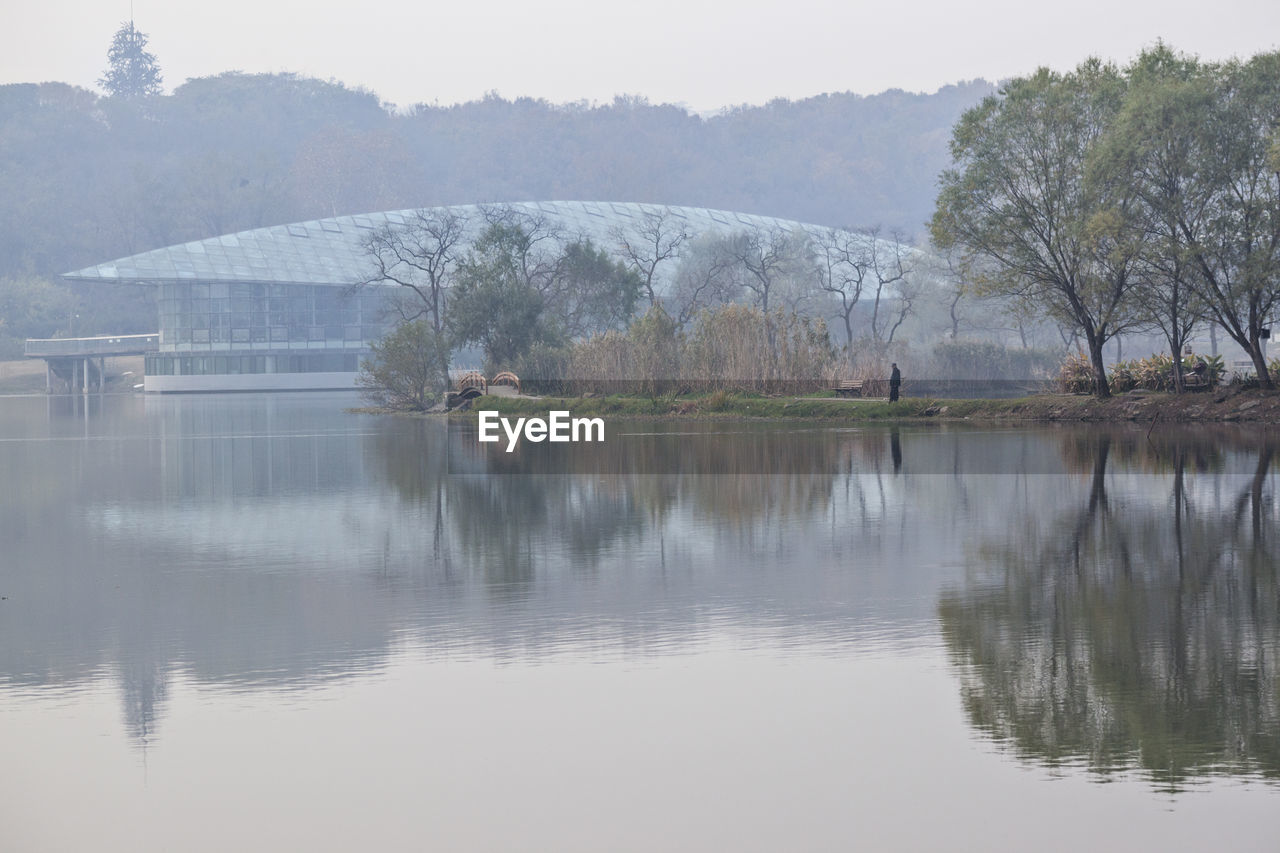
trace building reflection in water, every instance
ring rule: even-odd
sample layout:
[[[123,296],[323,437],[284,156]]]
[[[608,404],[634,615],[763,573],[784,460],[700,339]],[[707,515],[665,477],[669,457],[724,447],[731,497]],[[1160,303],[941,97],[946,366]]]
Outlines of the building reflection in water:
[[[531,452],[486,457],[468,431],[439,421],[361,418],[342,412],[355,400],[287,397],[116,398],[91,413],[5,409],[0,419],[0,477],[25,486],[3,498],[0,537],[6,547],[4,594],[24,606],[7,608],[0,623],[0,689],[73,689],[108,678],[119,685],[130,732],[139,744],[155,738],[175,676],[232,690],[299,689],[374,671],[408,641],[431,655],[539,656],[544,654],[661,653],[701,643],[717,622],[749,624],[816,642],[843,642],[869,619],[870,597],[855,590],[875,579],[854,572],[847,551],[857,529],[831,522],[856,507],[856,524],[876,529],[907,504],[888,480],[884,436],[812,432],[790,438],[771,429],[639,437],[624,460],[601,449],[567,459]],[[896,539],[867,537],[858,547],[873,565],[901,556]]]

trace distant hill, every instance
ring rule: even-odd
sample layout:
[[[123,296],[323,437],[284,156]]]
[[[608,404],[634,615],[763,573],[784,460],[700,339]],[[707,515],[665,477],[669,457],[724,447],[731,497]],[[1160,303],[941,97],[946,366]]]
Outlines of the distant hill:
[[[919,234],[932,211],[936,175],[948,163],[947,142],[955,119],[996,87],[984,80],[949,86],[929,95],[892,91],[872,96],[836,94],[736,108],[708,117],[630,97],[606,105],[556,104],[530,99],[510,101],[494,97],[450,107],[421,105],[398,114],[387,111],[374,94],[299,76],[227,74],[192,80],[141,108],[61,83],[0,85],[0,276],[46,275],[175,242],[282,222],[381,209],[475,202],[547,199],[605,199],[719,207],[833,225],[881,224]]]

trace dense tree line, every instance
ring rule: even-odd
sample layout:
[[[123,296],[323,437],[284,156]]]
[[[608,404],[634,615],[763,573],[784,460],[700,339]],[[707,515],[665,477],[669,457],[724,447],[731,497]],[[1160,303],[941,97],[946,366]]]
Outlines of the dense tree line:
[[[992,89],[986,82],[949,87],[929,96],[894,91],[870,97],[843,94],[739,108],[705,119],[677,107],[623,97],[603,106],[496,97],[449,107],[422,105],[391,113],[373,93],[294,75],[230,73],[186,81],[170,94],[146,98],[105,97],[62,83],[0,85],[0,275],[57,274],[70,268],[189,239],[283,222],[381,209],[537,199],[606,199],[716,207],[836,225],[883,221],[918,232],[929,215],[935,175],[946,163],[945,134],[960,113]]]
[[[461,360],[491,373],[515,368],[528,387],[587,390],[657,387],[750,388],[819,387],[838,378],[884,378],[891,360],[906,366],[918,379],[1010,380],[1046,377],[1062,353],[1027,346],[1045,332],[1015,311],[1016,303],[967,294],[963,280],[942,259],[909,246],[902,235],[870,230],[764,228],[692,235],[681,217],[650,211],[626,230],[616,229],[599,245],[540,216],[509,205],[481,205],[475,213],[449,208],[421,209],[372,233],[365,243],[373,272],[365,286],[398,285],[394,308],[403,324],[375,350],[365,376],[384,404],[419,408],[432,400],[423,383],[438,389],[448,383],[448,366]],[[1010,338],[1016,325],[1021,347],[1015,351],[988,339]]]
[[[372,93],[290,74],[227,74],[190,80],[159,96],[143,63],[143,79],[122,78],[109,97],[62,83],[0,85],[0,279],[51,279],[70,269],[191,239],[303,219],[384,209],[536,199],[608,199],[717,207],[833,224],[885,221],[918,232],[929,215],[935,174],[946,164],[945,136],[958,115],[993,88],[982,81],[949,87],[929,96],[895,91],[867,97],[843,93],[734,109],[705,118],[676,107],[624,96],[602,105],[497,97],[454,106],[422,104],[396,112]],[[111,300],[83,293],[76,298],[83,331],[129,331],[155,322],[144,302],[132,325],[106,316]],[[70,333],[66,323],[22,327],[11,317],[6,333],[16,338]],[[146,43],[123,28],[116,47],[137,60]]]
[[[507,205],[483,206],[474,223],[457,209],[419,209],[402,225],[389,224],[371,234],[365,243],[373,273],[355,287],[397,285],[388,307],[396,328],[373,348],[372,356],[363,367],[363,382],[383,405],[419,409],[428,403],[428,391],[448,385],[450,364],[459,349],[476,348],[493,371],[519,364],[531,350],[563,347],[572,341],[628,325],[646,285],[640,273],[584,236],[565,233],[545,218]]]
[[[954,167],[943,173],[932,232],[939,245],[958,249],[971,277],[987,292],[1014,298],[1077,332],[1085,341],[1099,397],[1111,393],[1102,348],[1127,329],[1158,329],[1175,357],[1199,325],[1220,328],[1251,357],[1261,387],[1272,388],[1264,345],[1280,291],[1280,52],[1221,63],[1203,63],[1158,44],[1123,69],[1091,59],[1066,75],[1044,70],[1014,81],[964,114],[951,139]],[[1182,387],[1182,359],[1172,358],[1175,388]]]

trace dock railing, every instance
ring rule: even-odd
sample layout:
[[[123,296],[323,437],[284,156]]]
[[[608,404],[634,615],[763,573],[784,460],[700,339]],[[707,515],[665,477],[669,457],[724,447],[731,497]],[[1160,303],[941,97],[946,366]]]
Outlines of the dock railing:
[[[25,340],[24,355],[30,358],[43,358],[65,356],[99,356],[141,354],[157,350],[159,346],[159,333],[151,334],[103,336],[72,338],[34,339]]]

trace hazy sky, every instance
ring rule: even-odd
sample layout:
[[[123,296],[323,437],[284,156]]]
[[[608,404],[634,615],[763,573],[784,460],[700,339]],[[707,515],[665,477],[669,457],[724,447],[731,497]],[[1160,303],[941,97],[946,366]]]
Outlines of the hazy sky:
[[[507,97],[530,95],[556,101],[605,101],[622,92],[702,110],[833,91],[878,92],[892,87],[929,92],[947,83],[978,77],[997,79],[1027,72],[1042,64],[1068,69],[1090,53],[1122,61],[1158,38],[1208,59],[1280,47],[1280,3],[1275,0],[1220,0],[1210,3],[1175,0],[1079,0],[1051,5],[1020,0],[906,0],[871,3],[825,0],[653,0],[624,4],[602,0],[475,0],[471,2],[322,0],[134,0],[133,16],[161,63],[167,91],[189,78],[227,71],[293,71],[368,88],[395,104],[469,101],[493,89]],[[58,80],[93,88],[105,65],[105,52],[114,31],[130,14],[129,0],[0,0],[0,83]]]

